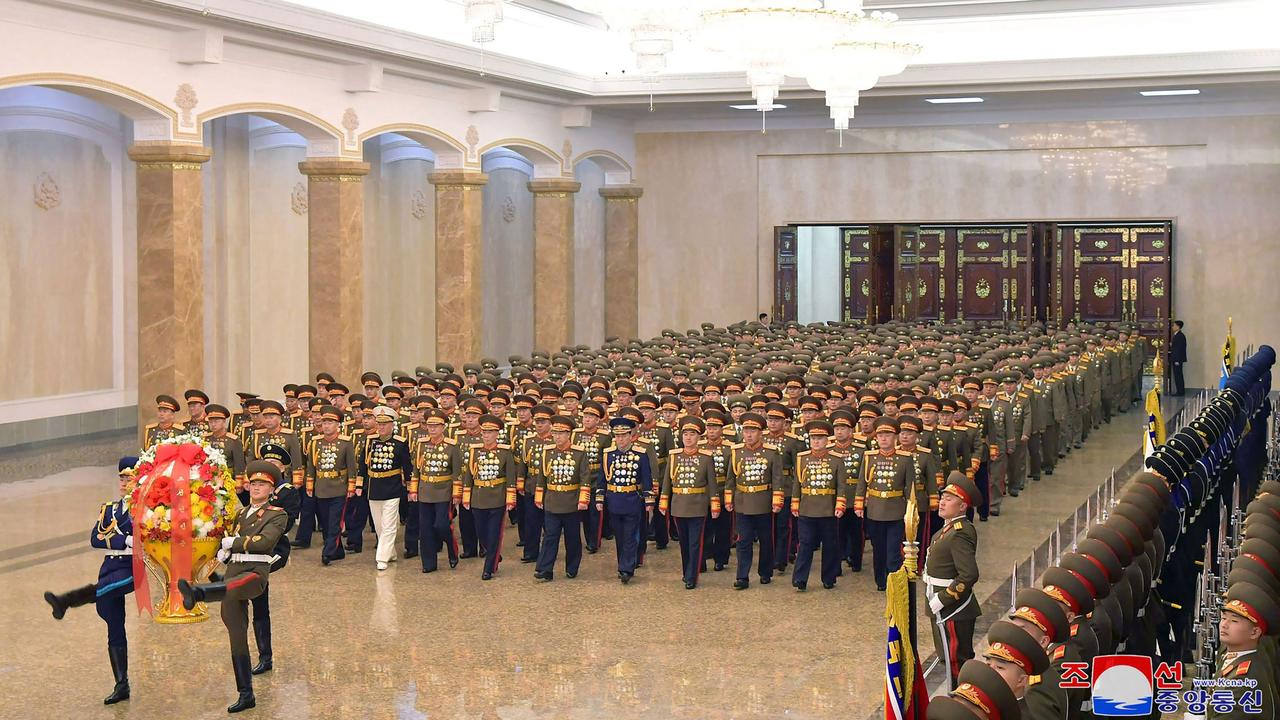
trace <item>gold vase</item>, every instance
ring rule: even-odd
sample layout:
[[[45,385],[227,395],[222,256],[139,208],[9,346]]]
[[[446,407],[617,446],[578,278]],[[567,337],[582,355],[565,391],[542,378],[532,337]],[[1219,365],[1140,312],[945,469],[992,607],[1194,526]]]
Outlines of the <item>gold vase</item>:
[[[153,617],[158,624],[186,624],[202,622],[209,618],[206,604],[200,601],[189,611],[183,607],[181,594],[172,585],[172,547],[170,542],[148,540],[143,543],[146,565],[150,574],[163,589],[163,597],[154,606]],[[197,538],[192,540],[191,583],[206,583],[215,565],[215,557],[222,540],[215,538]]]

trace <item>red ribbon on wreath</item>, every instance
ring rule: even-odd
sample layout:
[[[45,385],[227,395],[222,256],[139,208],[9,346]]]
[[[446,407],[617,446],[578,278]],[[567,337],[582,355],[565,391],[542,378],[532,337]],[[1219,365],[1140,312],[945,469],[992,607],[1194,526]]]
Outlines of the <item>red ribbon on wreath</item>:
[[[165,444],[157,446],[153,468],[160,468],[150,477],[144,479],[139,498],[148,499],[153,488],[163,493],[167,484],[170,497],[158,500],[170,507],[170,553],[169,586],[166,591],[170,599],[181,598],[176,585],[180,579],[192,580],[193,534],[190,495],[191,490],[189,477],[192,466],[204,462],[205,454],[199,445],[189,443],[181,445]],[[141,533],[141,519],[149,502],[136,503],[133,509],[134,544],[133,569],[136,601],[140,610],[150,611],[150,594],[145,571]]]

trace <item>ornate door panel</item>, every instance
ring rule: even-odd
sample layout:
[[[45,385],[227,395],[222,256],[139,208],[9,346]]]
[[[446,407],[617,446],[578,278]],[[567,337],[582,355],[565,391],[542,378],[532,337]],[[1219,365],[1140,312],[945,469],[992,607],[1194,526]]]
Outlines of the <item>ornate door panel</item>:
[[[919,227],[911,225],[894,225],[895,264],[894,269],[894,293],[895,317],[904,320],[913,321],[919,317]]]
[[[1071,227],[1074,246],[1074,262],[1076,269],[1076,279],[1073,289],[1077,318],[1088,322],[1107,321],[1118,321],[1126,319],[1130,287],[1126,271],[1130,235],[1128,227]]]
[[[1031,289],[1029,272],[1031,267],[1029,262],[1030,254],[1030,226],[1012,230],[1010,243],[1004,260],[1005,276],[1002,283],[1002,290],[1005,301],[1005,315],[1011,319],[1024,319],[1027,315],[1030,307]]]
[[[1005,308],[1006,266],[1012,230],[1008,228],[956,228],[957,301],[957,320],[1002,320]]]
[[[791,321],[796,319],[798,313],[797,290],[798,275],[797,262],[797,231],[795,226],[778,226],[774,228],[775,256],[773,319],[777,321]]]
[[[842,303],[844,320],[866,320],[868,316],[869,300],[871,291],[870,252],[870,240],[868,227],[842,227],[841,232],[841,245],[843,268]]]
[[[1130,272],[1132,273],[1130,292],[1130,319],[1138,323],[1142,335],[1150,342],[1159,340],[1162,347],[1167,347],[1172,292],[1171,281],[1171,227],[1169,223],[1131,227],[1131,243],[1128,255]]]
[[[921,228],[918,235],[919,241],[919,253],[917,265],[918,282],[916,291],[918,299],[918,317],[922,320],[942,320],[944,310],[943,301],[944,286],[941,282],[943,278],[942,269],[945,264],[945,230],[941,228]]]

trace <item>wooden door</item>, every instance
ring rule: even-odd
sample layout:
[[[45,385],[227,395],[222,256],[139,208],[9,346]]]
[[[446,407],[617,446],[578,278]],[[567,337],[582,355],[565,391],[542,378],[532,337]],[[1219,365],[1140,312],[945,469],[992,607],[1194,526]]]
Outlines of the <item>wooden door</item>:
[[[1097,227],[1069,226],[1063,234],[1069,236],[1073,252],[1074,279],[1072,285],[1073,315],[1075,320],[1089,322],[1116,322],[1126,319],[1130,286],[1127,270],[1130,229],[1122,226]]]
[[[871,303],[870,314],[876,323],[886,323],[897,317],[897,292],[896,283],[898,259],[896,225],[873,225],[868,228],[870,243],[870,272]]]
[[[775,258],[773,319],[780,322],[796,320],[798,312],[797,289],[798,278],[797,257],[797,228],[793,226],[777,226],[774,230]]]
[[[841,227],[841,254],[843,267],[842,302],[844,320],[867,320],[871,295],[870,240],[868,228],[864,227]]]
[[[943,320],[945,315],[946,284],[944,280],[944,270],[947,265],[946,248],[946,229],[939,227],[921,228],[919,230],[919,256],[917,266],[917,275],[918,317],[922,320]]]
[[[919,318],[919,281],[919,227],[912,225],[894,225],[894,317],[906,321],[913,321]]]
[[[1005,317],[1012,320],[1024,321],[1032,315],[1031,299],[1034,293],[1032,288],[1031,237],[1031,226],[1012,229],[1009,243],[1002,261],[1002,294],[1005,299],[1004,308]]]
[[[957,308],[957,320],[1002,320],[1006,315],[1008,278],[1005,272],[1012,232],[1010,228],[959,227],[955,229],[957,279],[956,286]]]
[[[1137,324],[1140,332],[1150,345],[1159,340],[1162,348],[1168,348],[1172,290],[1171,279],[1172,236],[1170,223],[1166,222],[1131,227],[1128,260],[1130,279],[1130,302],[1129,319]]]

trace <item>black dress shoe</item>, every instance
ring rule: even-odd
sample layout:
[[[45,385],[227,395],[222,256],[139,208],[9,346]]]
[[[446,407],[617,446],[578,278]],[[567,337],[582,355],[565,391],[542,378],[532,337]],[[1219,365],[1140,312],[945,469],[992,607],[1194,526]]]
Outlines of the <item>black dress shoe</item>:
[[[621,583],[625,585],[629,583],[633,576],[632,573],[624,572],[620,572],[619,575]]]
[[[767,576],[759,579],[760,584],[764,585],[771,584],[772,578]]]
[[[568,579],[572,579],[576,578],[577,574],[576,572],[571,573],[567,572],[566,571],[566,576]]]
[[[807,589],[807,583],[801,582],[793,582],[793,587],[799,592],[805,592]]]
[[[685,590],[691,590],[696,588],[696,582],[690,581],[685,581]]]
[[[585,551],[589,554],[595,554],[597,553],[599,548],[597,547],[592,547],[588,546]]]
[[[419,556],[419,551],[412,551],[406,550],[403,558],[408,559],[414,558]]]
[[[331,563],[331,559],[330,558],[326,556],[322,556],[322,557],[321,561],[323,566],[327,566]]]
[[[436,572],[438,568],[423,568],[422,572],[425,574],[429,573]]]
[[[1020,495],[1020,491],[1016,490],[1012,490],[1009,494],[1013,497],[1017,497]]]
[[[297,549],[306,549],[310,547],[310,543],[303,543],[295,540],[290,543],[290,547]]]
[[[493,574],[488,572],[484,572],[482,575],[482,580],[487,581],[492,579],[493,578]]]
[[[745,579],[736,579],[733,586],[735,590],[746,590],[749,586],[749,580]]]
[[[535,557],[521,557],[521,563],[525,564],[530,563],[536,562],[537,558]]]
[[[989,513],[989,515],[995,517],[999,517],[1000,515],[1000,511],[998,510],[992,509]]]
[[[553,578],[553,573],[549,571],[547,572],[535,572],[534,575],[535,579],[539,581],[551,581]]]
[[[466,559],[478,557],[476,553],[464,552],[458,556],[462,559]]]
[[[988,522],[988,517],[984,516],[980,516],[979,519],[982,522]]]
[[[716,563],[714,566],[714,571],[718,572],[723,571],[726,567],[724,563]]]
[[[518,540],[516,544],[516,547],[524,547],[524,543],[522,540]]]
[[[354,554],[361,554],[362,552],[362,547],[358,547],[353,549],[349,548],[348,551]]]
[[[449,558],[449,565],[451,569],[456,568],[459,562],[458,558]]]
[[[823,588],[829,590],[834,588],[835,586],[835,582],[829,583],[824,582],[823,584]]]
[[[880,592],[884,592],[886,591],[886,587],[882,585],[878,586],[877,587],[877,591]]]

